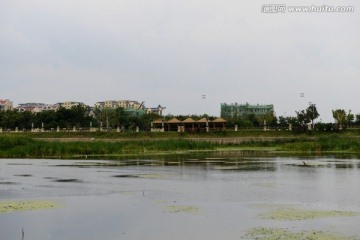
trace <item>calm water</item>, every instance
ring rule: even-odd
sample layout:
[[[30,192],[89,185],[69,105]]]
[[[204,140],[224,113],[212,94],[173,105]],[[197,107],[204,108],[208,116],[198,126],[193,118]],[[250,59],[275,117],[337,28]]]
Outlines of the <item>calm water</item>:
[[[0,159],[0,201],[28,199],[53,200],[60,204],[61,208],[8,213],[0,215],[0,240],[21,239],[21,231],[24,227],[25,240],[74,239],[98,240],[133,239],[161,240],[194,239],[247,239],[244,234],[251,229],[259,227],[286,228],[294,231],[313,230],[348,236],[360,236],[360,217],[335,217],[293,221],[260,218],[267,209],[259,206],[290,206],[302,209],[323,210],[338,210],[360,212],[360,159],[316,158],[267,158],[251,157],[247,158],[235,155],[230,155],[223,158],[210,158],[195,156],[179,156],[169,159],[115,160],[111,161],[91,160],[16,160]],[[314,167],[303,167],[303,161]]]

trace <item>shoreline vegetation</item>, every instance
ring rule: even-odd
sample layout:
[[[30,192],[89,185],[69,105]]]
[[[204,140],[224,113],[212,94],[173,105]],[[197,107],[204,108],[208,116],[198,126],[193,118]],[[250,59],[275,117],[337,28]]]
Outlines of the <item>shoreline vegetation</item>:
[[[161,133],[142,132],[138,133],[130,132],[118,134],[105,132],[87,133],[0,133],[0,158],[44,158],[69,159],[95,158],[112,159],[127,156],[137,156],[193,153],[231,151],[245,152],[255,154],[286,154],[290,155],[307,154],[317,155],[328,154],[349,154],[360,155],[360,133],[356,131],[334,132],[319,132],[297,133],[285,131],[280,132],[248,131],[241,132],[184,133],[171,132]]]

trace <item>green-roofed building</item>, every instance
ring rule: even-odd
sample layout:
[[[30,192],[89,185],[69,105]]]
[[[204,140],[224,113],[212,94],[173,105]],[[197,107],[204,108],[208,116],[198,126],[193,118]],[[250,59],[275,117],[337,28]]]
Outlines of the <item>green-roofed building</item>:
[[[266,105],[260,104],[252,105],[248,103],[244,104],[233,103],[229,104],[225,103],[221,103],[221,117],[224,118],[230,118],[242,116],[252,115],[252,114],[256,116],[261,116],[269,114],[274,114],[274,107],[272,104]]]

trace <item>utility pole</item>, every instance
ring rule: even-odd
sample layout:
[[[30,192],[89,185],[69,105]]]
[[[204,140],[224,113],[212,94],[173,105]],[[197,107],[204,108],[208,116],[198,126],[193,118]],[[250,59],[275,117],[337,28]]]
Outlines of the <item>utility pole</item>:
[[[204,114],[205,116],[205,108],[204,110],[205,104],[206,96],[204,93],[202,96],[203,103],[202,106],[203,104],[202,111]]]

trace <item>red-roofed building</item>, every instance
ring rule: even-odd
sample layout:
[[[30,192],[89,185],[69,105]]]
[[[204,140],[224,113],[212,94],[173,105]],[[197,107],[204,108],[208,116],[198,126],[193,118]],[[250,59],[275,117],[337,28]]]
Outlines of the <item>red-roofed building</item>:
[[[12,110],[13,106],[13,101],[12,103],[9,99],[3,100],[0,99],[0,111]]]

